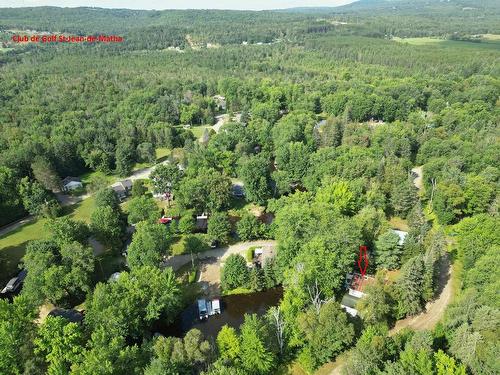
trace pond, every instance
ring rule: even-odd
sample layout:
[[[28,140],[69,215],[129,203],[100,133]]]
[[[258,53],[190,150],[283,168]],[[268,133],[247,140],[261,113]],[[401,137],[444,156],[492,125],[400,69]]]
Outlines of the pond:
[[[155,331],[167,336],[183,337],[187,331],[193,328],[199,329],[207,338],[211,337],[215,338],[220,330],[225,324],[237,328],[243,323],[245,314],[254,314],[263,315],[272,306],[278,305],[283,295],[283,288],[274,288],[265,291],[252,293],[226,296],[221,298],[221,305],[222,311],[220,315],[209,316],[208,320],[202,321],[198,321],[198,309],[196,303],[192,304],[179,315],[172,324],[165,326],[159,324],[155,327]]]

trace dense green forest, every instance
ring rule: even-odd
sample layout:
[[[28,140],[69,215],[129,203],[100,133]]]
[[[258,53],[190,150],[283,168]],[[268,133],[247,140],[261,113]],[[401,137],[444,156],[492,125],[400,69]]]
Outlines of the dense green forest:
[[[41,7],[0,9],[0,226],[30,216],[33,223],[0,234],[0,279],[4,284],[22,268],[28,271],[20,295],[0,300],[0,374],[77,374],[118,375],[203,374],[208,375],[329,373],[333,368],[344,374],[494,375],[499,373],[500,271],[495,265],[500,248],[499,216],[500,114],[500,5],[494,1],[389,1],[363,0],[343,7],[254,12],[232,11],[147,11]],[[272,241],[277,251],[260,268],[247,266],[253,250],[227,257],[219,281],[223,293],[253,292],[282,287],[283,299],[264,314],[247,314],[241,326],[226,326],[210,338],[194,328],[181,337],[158,335],[157,326],[171,324],[179,313],[196,300],[197,271],[194,263],[186,275],[165,265],[165,259],[207,251],[212,243],[220,246],[255,240]],[[341,308],[347,272],[357,271],[359,245],[368,246],[372,281],[356,308],[360,313],[354,318]],[[12,35],[38,32],[84,35],[116,34],[124,37],[124,43],[40,44],[11,42]],[[443,292],[444,283],[452,289],[445,313],[424,329],[396,329],[405,319],[423,313]],[[122,203],[108,184],[130,176],[145,165],[152,168],[149,178],[134,181],[130,197]],[[87,191],[75,205],[61,202],[61,178],[80,175]],[[83,323],[42,314],[50,307],[85,310]],[[199,233],[195,216],[208,214],[206,233]],[[158,224],[161,212],[176,218],[169,226]],[[245,198],[232,195],[235,180],[244,187]],[[408,233],[403,245],[392,229],[402,229]],[[151,195],[173,195],[172,202],[160,202]],[[112,271],[122,272],[115,281],[107,281]],[[102,254],[96,254],[95,241],[102,245]],[[218,128],[221,114],[229,120]]]

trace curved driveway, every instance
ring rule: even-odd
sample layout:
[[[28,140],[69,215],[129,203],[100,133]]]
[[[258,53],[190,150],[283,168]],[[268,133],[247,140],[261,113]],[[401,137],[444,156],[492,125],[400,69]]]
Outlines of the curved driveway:
[[[277,242],[273,240],[261,240],[259,241],[241,242],[228,246],[205,251],[200,253],[193,254],[194,259],[199,259],[216,258],[221,261],[224,261],[230,254],[239,254],[244,255],[247,249],[251,247],[263,247],[266,257],[274,252]],[[191,262],[191,254],[181,254],[183,255],[170,256],[162,265],[166,267],[172,267],[174,271],[177,270],[184,265]]]

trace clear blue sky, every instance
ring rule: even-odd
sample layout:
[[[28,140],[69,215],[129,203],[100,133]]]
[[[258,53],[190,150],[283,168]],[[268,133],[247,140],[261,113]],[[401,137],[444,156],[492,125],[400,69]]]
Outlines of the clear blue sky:
[[[342,5],[353,2],[353,0],[134,0],[31,0],[0,0],[0,7],[20,7],[43,6],[47,5],[65,7],[74,7],[81,6],[111,8],[150,9],[248,9],[254,10],[273,9],[308,6],[333,6]]]

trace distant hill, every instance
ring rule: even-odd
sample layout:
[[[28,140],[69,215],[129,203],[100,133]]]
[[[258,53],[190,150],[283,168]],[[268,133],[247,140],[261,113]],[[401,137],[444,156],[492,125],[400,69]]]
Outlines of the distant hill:
[[[462,39],[467,40],[477,34],[500,34],[500,0],[359,0],[346,5],[334,7],[307,7],[286,9],[282,11],[292,14],[315,15],[322,15],[322,18],[330,17],[345,30],[350,27],[353,33],[366,36],[387,38],[392,36],[409,37],[434,37]]]
[[[322,13],[341,13],[364,12],[375,12],[395,11],[402,12],[406,14],[422,11],[427,11],[452,12],[456,11],[465,12],[469,11],[500,10],[500,1],[496,0],[403,0],[358,0],[346,5],[327,7],[298,7],[276,10],[280,12],[313,14]]]
[[[408,0],[360,0],[349,4],[333,8],[332,9],[333,12],[371,12],[375,11],[379,12],[390,11],[394,11],[401,12],[406,14],[424,11],[451,12],[460,11],[458,12],[475,11],[480,11],[496,9],[500,9],[500,2],[496,0]]]

